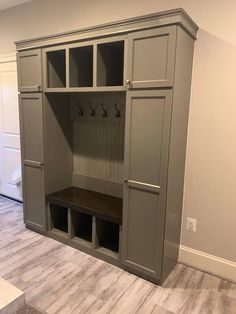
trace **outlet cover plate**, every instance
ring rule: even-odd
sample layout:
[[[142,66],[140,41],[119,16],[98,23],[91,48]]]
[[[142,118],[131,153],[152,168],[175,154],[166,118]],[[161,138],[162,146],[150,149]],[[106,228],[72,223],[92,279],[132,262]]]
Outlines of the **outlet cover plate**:
[[[187,217],[186,230],[193,232],[196,232],[197,226],[197,220],[194,218]]]

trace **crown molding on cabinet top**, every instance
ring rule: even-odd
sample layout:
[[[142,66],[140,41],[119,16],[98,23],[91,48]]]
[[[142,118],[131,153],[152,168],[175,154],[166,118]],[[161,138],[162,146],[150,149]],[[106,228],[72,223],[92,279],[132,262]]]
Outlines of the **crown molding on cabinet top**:
[[[63,43],[68,42],[73,42],[88,39],[95,38],[117,34],[123,34],[134,31],[144,29],[175,24],[179,25],[185,29],[193,38],[195,38],[198,30],[198,26],[191,18],[182,8],[175,9],[161,12],[127,19],[99,25],[80,29],[73,31],[67,32],[25,40],[15,42],[17,51],[31,49],[39,47],[46,47]]]

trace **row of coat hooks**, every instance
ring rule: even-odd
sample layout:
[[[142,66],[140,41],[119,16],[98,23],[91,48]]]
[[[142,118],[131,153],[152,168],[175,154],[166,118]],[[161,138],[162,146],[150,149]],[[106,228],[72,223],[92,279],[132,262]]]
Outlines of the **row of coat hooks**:
[[[89,105],[90,115],[91,117],[95,117],[97,113],[92,103],[90,102],[89,101]],[[114,103],[115,115],[116,118],[120,118],[121,116],[121,109],[119,109],[117,103]],[[81,117],[84,116],[85,113],[83,108],[81,106],[79,102],[76,103],[79,113],[78,111],[78,115]],[[103,119],[104,118],[108,117],[108,112],[103,103],[101,103],[102,115]]]

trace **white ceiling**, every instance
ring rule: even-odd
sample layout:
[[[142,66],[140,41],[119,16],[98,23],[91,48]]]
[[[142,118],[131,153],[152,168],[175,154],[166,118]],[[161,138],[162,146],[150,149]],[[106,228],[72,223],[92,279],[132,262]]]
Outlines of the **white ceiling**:
[[[0,11],[4,10],[11,7],[16,6],[23,3],[31,1],[32,0],[0,0]]]

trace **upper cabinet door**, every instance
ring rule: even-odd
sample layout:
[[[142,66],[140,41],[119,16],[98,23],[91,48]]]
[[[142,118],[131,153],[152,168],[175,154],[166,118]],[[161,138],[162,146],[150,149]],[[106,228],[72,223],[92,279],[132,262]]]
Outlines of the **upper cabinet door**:
[[[130,88],[169,87],[173,85],[175,55],[176,35],[176,26],[171,26],[169,27],[161,27],[156,29],[138,32],[129,34],[128,70],[127,84]]]
[[[42,50],[38,49],[36,50],[32,50],[19,52],[17,55],[18,77],[18,88],[19,92],[37,92],[42,91],[42,72],[41,55],[41,51]]]

